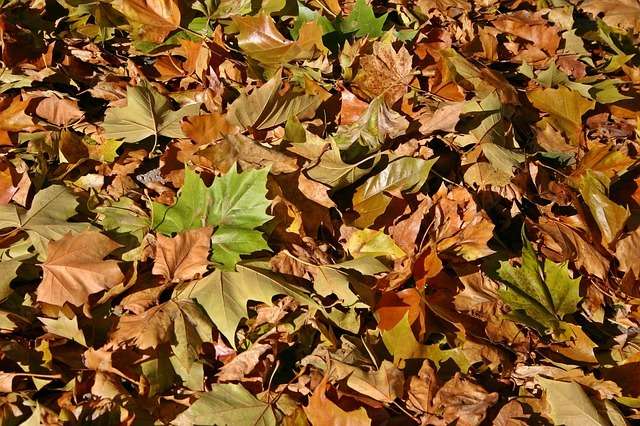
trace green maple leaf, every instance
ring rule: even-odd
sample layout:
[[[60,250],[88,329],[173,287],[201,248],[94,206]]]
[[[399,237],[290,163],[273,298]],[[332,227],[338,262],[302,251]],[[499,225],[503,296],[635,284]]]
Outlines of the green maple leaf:
[[[171,206],[166,206],[162,204],[154,202],[152,206],[152,215],[153,219],[152,226],[156,231],[167,235],[191,229],[202,227],[206,225],[205,221],[209,202],[209,190],[196,172],[189,168],[185,168],[185,174],[184,183],[179,193],[178,198],[175,204]]]
[[[188,105],[174,112],[168,98],[162,95],[149,86],[142,85],[127,88],[127,106],[111,108],[107,110],[103,126],[106,138],[115,139],[120,139],[124,142],[132,143],[140,141],[150,136],[165,136],[171,138],[180,138],[184,136],[180,126],[180,121],[184,116],[197,114],[200,107],[199,103]]]
[[[212,259],[225,269],[232,270],[242,255],[269,248],[260,232],[255,229],[268,221],[272,217],[265,212],[271,203],[266,197],[267,192],[266,185],[268,169],[250,170],[238,174],[234,166],[226,175],[216,178],[211,187],[207,187],[196,173],[187,167],[185,174],[185,182],[179,194],[177,202],[172,206],[167,206],[154,202],[152,206],[153,228],[157,231],[167,235],[209,225],[216,227],[212,237],[213,254]]]
[[[382,28],[386,20],[388,13],[386,13],[380,17],[376,17],[371,6],[364,0],[357,0],[356,4],[349,15],[343,20],[338,23],[339,30],[345,33],[355,32],[356,37],[362,37],[366,36],[373,37],[380,37],[383,33]]]
[[[572,279],[567,262],[559,264],[546,259],[543,265],[539,262],[535,253],[523,230],[522,236],[524,243],[522,254],[522,263],[521,267],[515,267],[505,261],[501,262],[497,274],[505,286],[499,290],[499,296],[512,309],[511,318],[535,329],[542,333],[557,332],[562,329],[561,321],[566,315],[576,312],[577,306],[581,299],[579,292],[580,277]]]

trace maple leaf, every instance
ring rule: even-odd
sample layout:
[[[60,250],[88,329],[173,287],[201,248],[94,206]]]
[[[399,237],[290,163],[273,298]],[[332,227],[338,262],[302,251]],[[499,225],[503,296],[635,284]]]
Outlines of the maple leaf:
[[[354,7],[349,15],[344,19],[338,22],[338,28],[344,33],[348,33],[355,32],[355,37],[362,37],[366,36],[373,37],[378,37],[382,35],[382,28],[386,20],[388,14],[386,12],[383,16],[376,17],[371,6],[364,0],[357,0]]]
[[[80,306],[88,302],[90,295],[110,288],[124,281],[124,276],[115,260],[103,260],[104,257],[120,246],[109,238],[96,231],[87,231],[74,235],[68,234],[59,240],[50,242],[47,251],[47,261],[41,264],[43,271],[43,278],[36,292],[38,301],[61,307],[66,303],[76,306]]]
[[[140,141],[150,136],[164,136],[172,138],[185,137],[180,125],[180,121],[183,117],[197,114],[200,108],[198,103],[188,105],[176,111],[172,110],[169,100],[148,85],[127,87],[127,106],[107,109],[103,126],[107,138],[121,139],[125,142],[131,143]]]
[[[575,312],[581,299],[579,292],[580,277],[572,279],[567,263],[559,264],[548,259],[544,260],[544,266],[539,262],[531,244],[527,239],[523,228],[522,237],[523,241],[522,260],[522,265],[516,268],[506,261],[501,262],[497,274],[505,286],[499,290],[500,297],[513,311],[511,315],[514,319],[545,333],[549,330],[555,332],[561,329],[561,320],[567,315]]]
[[[253,170],[237,173],[236,168],[232,167],[227,174],[215,179],[211,187],[207,188],[196,173],[187,168],[185,172],[185,181],[175,205],[168,207],[158,203],[153,203],[153,227],[160,232],[168,234],[209,225],[216,227],[212,237],[213,252],[212,259],[227,269],[232,269],[240,259],[240,255],[268,248],[260,232],[255,229],[268,221],[272,217],[265,213],[270,202],[266,197],[266,180],[269,169]]]

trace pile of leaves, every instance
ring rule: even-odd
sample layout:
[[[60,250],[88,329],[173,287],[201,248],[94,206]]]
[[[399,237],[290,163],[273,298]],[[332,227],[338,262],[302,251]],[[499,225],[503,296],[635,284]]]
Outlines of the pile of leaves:
[[[640,419],[640,1],[624,0],[4,0],[0,2],[0,417],[1,425],[407,425],[626,425]]]

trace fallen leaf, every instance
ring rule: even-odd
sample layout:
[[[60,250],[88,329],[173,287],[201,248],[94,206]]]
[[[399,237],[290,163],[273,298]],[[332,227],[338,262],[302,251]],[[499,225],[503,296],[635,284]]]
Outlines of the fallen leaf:
[[[43,270],[43,278],[37,290],[37,301],[57,306],[62,306],[66,303],[76,306],[81,306],[89,301],[89,295],[111,288],[125,280],[116,260],[102,260],[108,254],[121,246],[97,231],[86,231],[79,234],[67,234],[57,241],[52,241],[48,244],[47,259],[41,266]]]

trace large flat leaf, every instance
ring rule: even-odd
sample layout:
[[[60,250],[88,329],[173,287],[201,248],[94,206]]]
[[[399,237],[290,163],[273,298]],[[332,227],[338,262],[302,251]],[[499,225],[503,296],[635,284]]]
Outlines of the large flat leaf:
[[[277,425],[275,416],[271,407],[255,397],[240,384],[217,384],[212,387],[211,391],[201,394],[198,400],[176,418],[172,423],[179,426],[204,425],[232,425],[273,426]]]
[[[250,267],[243,265],[237,265],[237,272],[230,272],[217,270],[208,276],[198,281],[187,285],[176,292],[180,298],[193,298],[204,308],[219,330],[231,344],[235,346],[235,332],[241,320],[247,317],[247,301],[254,301],[271,304],[273,296],[280,295],[287,295],[292,297],[302,304],[308,306],[310,310],[323,312],[331,320],[339,326],[352,332],[357,330],[360,324],[348,315],[334,309],[330,313],[311,297],[309,292],[288,282],[283,276],[259,267]]]
[[[180,125],[180,121],[184,116],[197,114],[200,108],[200,104],[190,104],[176,111],[172,110],[169,99],[159,93],[150,86],[142,85],[127,88],[127,107],[111,108],[107,110],[103,125],[106,138],[121,139],[125,142],[137,142],[151,136],[163,136],[174,138],[185,137]]]

